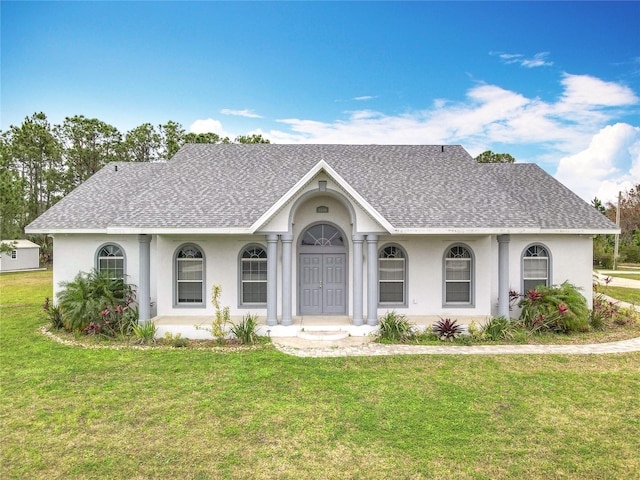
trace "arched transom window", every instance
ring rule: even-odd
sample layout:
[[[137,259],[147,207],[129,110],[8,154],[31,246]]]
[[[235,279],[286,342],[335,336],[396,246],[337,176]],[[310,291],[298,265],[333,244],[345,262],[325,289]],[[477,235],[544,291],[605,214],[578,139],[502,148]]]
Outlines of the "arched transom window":
[[[522,272],[523,278],[523,291],[526,292],[535,288],[540,285],[549,286],[549,266],[550,266],[548,250],[543,245],[535,244],[526,248],[523,254]]]
[[[202,251],[196,245],[184,245],[177,251],[175,259],[176,301],[177,305],[204,305],[204,260]]]
[[[125,274],[124,259],[124,254],[120,246],[113,244],[106,244],[99,249],[97,255],[97,269],[102,273],[107,272],[110,278],[124,279]]]
[[[381,305],[402,304],[406,304],[406,253],[398,246],[391,245],[385,247],[380,251],[378,261],[379,273],[378,271],[379,289],[379,302]]]
[[[334,226],[327,224],[318,224],[309,228],[304,234],[301,241],[301,245],[306,246],[323,246],[327,247],[332,246],[344,246],[345,244],[343,234]]]
[[[241,256],[240,266],[241,270],[240,276],[241,280],[241,304],[265,304],[267,300],[267,254],[264,248],[260,246],[249,246],[244,249]]]
[[[447,250],[444,261],[444,276],[445,284],[444,303],[448,305],[470,305],[472,302],[473,282],[473,257],[470,250],[466,247],[461,245],[454,245]]]

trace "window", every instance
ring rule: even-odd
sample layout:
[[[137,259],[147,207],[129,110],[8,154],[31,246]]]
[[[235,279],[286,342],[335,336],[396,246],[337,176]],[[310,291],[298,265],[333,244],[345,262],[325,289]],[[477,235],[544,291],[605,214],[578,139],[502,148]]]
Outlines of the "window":
[[[241,305],[252,304],[266,304],[267,300],[267,255],[265,249],[260,246],[249,246],[243,250],[240,261],[240,266],[241,272],[240,276],[241,280]]]
[[[342,233],[334,226],[327,224],[316,224],[308,229],[302,238],[301,243],[302,246],[344,246],[345,244]]]
[[[526,248],[523,254],[522,266],[523,286],[523,293],[536,288],[539,285],[549,286],[550,270],[549,254],[547,248],[539,244],[535,244]]]
[[[444,278],[445,282],[444,303],[447,305],[471,305],[473,288],[472,286],[473,274],[473,257],[470,250],[466,246],[460,245],[453,245],[446,251],[444,262]]]
[[[11,253],[11,257],[12,259],[16,259],[17,257],[17,250],[12,250]]]
[[[184,245],[177,251],[175,260],[176,296],[176,303],[179,305],[204,305],[204,261],[202,252],[196,245]]]
[[[97,268],[100,273],[108,272],[109,277],[115,279],[124,279],[125,275],[125,260],[123,251],[121,247],[115,244],[106,244],[98,249],[97,258]]]
[[[397,304],[406,305],[406,257],[405,253],[400,247],[391,245],[383,248],[380,252],[378,260],[379,302],[382,305]]]

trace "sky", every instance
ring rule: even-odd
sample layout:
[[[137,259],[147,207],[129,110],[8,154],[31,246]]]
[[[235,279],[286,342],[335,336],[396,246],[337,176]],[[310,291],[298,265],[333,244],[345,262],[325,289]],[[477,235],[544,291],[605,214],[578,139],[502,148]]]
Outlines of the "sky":
[[[614,201],[618,192],[640,183],[640,2],[135,2],[34,2],[0,1],[0,130],[4,131],[36,112],[44,112],[53,125],[77,114],[99,119],[125,132],[147,122],[157,125],[173,120],[195,133],[210,131],[231,137],[258,132],[275,143],[425,144],[461,144],[473,157],[486,150],[511,154],[520,162],[535,162],[586,200]]]

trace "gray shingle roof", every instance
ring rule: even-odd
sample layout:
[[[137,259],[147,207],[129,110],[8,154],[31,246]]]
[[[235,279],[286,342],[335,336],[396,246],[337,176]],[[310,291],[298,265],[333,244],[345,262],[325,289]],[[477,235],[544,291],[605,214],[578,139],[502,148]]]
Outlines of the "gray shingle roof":
[[[460,146],[307,145],[219,145],[191,144],[184,146],[168,163],[152,164],[120,163],[108,165],[32,223],[28,229],[41,231],[119,228],[146,229],[178,228],[189,229],[249,228],[322,159],[396,229],[487,229],[612,230],[616,226],[537,166],[530,164],[479,164]]]

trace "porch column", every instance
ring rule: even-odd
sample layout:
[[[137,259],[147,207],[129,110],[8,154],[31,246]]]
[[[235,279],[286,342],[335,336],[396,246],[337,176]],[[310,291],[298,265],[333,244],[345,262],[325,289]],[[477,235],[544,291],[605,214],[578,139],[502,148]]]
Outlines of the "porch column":
[[[267,244],[267,312],[266,325],[272,326],[277,324],[277,252],[278,236],[275,234],[269,234],[266,236]]]
[[[378,236],[370,234],[367,237],[367,270],[368,274],[367,281],[367,296],[368,300],[367,313],[367,325],[374,326],[378,324],[377,312],[378,304],[378,254],[377,252]]]
[[[293,236],[289,234],[281,236],[282,244],[282,310],[281,325],[292,325],[293,321],[292,316],[292,246]]]
[[[139,247],[139,274],[138,297],[138,303],[139,323],[143,323],[150,320],[150,249],[151,235],[143,234],[138,235]]]
[[[510,235],[498,235],[497,240],[499,245],[498,254],[498,312],[499,316],[503,316],[509,318],[510,314],[509,309],[509,249]]]
[[[358,326],[364,324],[363,317],[363,245],[364,237],[361,235],[357,234],[352,236],[353,246],[353,313],[352,324]]]

